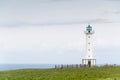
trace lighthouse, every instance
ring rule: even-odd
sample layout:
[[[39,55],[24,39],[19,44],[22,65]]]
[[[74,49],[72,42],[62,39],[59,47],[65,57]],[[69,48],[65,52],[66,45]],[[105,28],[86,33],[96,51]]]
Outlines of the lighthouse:
[[[88,65],[89,67],[97,65],[96,64],[96,59],[93,58],[93,44],[92,40],[93,42],[92,38],[94,33],[94,31],[90,25],[89,24],[86,28],[85,32],[86,38],[86,55],[84,59],[82,59],[82,64],[84,65]]]

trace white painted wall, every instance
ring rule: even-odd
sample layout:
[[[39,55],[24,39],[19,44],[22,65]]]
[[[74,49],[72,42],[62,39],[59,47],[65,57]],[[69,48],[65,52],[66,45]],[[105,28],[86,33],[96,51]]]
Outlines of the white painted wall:
[[[86,36],[86,59],[93,59],[93,44],[92,39],[94,31],[93,33],[93,31],[89,33],[87,31],[85,32]]]

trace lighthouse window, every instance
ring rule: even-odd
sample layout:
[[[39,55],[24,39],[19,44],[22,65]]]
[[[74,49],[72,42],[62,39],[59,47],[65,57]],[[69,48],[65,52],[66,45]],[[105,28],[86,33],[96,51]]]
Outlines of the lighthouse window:
[[[90,41],[88,44],[90,45]]]
[[[90,38],[90,36],[87,37]]]
[[[90,51],[90,49],[87,50]]]

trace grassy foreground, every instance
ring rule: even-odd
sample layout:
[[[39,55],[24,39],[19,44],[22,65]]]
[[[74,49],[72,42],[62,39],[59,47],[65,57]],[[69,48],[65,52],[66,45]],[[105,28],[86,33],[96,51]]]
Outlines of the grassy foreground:
[[[24,69],[18,70],[4,71],[0,71],[0,80],[120,80],[120,67],[117,67],[109,66],[107,67],[102,67],[86,68],[82,68],[74,69],[76,68],[70,69]]]

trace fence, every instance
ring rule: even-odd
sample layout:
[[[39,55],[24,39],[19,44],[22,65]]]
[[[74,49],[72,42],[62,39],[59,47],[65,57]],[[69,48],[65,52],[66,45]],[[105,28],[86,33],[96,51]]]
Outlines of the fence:
[[[55,65],[55,69],[59,69],[68,68],[77,68],[86,67],[90,67],[87,65],[78,64],[74,64],[68,65],[69,64],[65,65],[61,64],[62,65]]]

